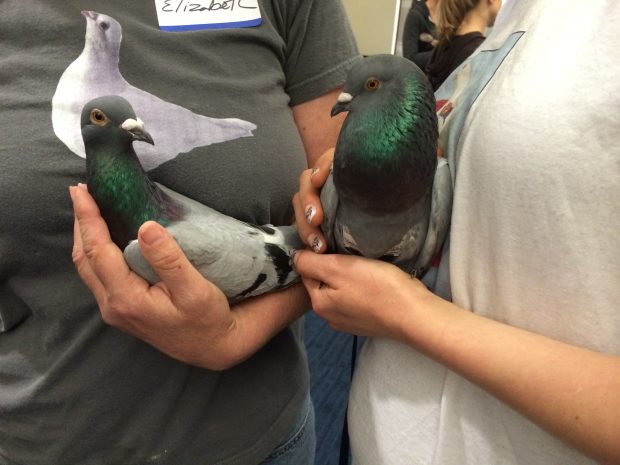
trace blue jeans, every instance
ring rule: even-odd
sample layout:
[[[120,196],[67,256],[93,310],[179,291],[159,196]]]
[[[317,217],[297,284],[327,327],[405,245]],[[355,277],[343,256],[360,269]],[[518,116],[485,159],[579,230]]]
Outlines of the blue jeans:
[[[316,441],[314,408],[309,396],[308,396],[300,415],[292,430],[291,435],[281,444],[276,448],[268,458],[263,461],[260,465],[314,465]]]

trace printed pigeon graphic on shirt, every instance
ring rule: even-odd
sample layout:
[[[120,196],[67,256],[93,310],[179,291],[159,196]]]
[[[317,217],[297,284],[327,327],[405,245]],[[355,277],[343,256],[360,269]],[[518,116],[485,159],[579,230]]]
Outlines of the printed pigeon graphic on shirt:
[[[151,132],[158,142],[156,146],[141,144],[135,149],[144,168],[150,170],[175,157],[180,153],[189,152],[195,148],[243,137],[253,136],[252,131],[257,128],[253,123],[235,118],[218,119],[196,114],[185,108],[163,100],[132,85],[124,79],[119,70],[119,54],[122,37],[122,26],[112,17],[91,11],[82,11],[86,21],[86,29],[84,49],[77,59],[70,64],[61,77],[52,100],[52,124],[57,136],[72,152],[85,159],[85,151],[80,128],[80,117],[83,106],[93,98],[105,95],[120,95],[130,101],[138,113],[142,115]]]

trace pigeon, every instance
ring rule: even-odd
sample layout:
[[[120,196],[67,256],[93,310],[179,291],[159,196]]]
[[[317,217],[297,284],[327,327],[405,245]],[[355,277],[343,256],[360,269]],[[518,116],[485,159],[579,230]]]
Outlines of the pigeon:
[[[381,54],[360,59],[350,70],[342,92],[332,110],[332,117],[344,111],[348,112],[337,140],[331,172],[320,194],[325,216],[322,226],[329,251],[380,259],[394,264],[416,277],[423,277],[440,250],[448,231],[452,204],[452,185],[450,171],[446,160],[437,156],[438,125],[432,88],[423,72],[411,61],[395,55]]]
[[[109,228],[112,239],[121,249],[130,268],[152,284],[160,280],[142,255],[136,238],[139,227],[147,220],[154,220],[166,227],[178,243],[191,263],[209,280],[222,290],[231,303],[287,286],[297,281],[299,275],[293,270],[291,259],[293,251],[303,246],[294,226],[275,227],[271,225],[257,226],[234,219],[150,180],[140,163],[133,147],[134,140],[150,144],[154,143],[142,120],[137,117],[130,103],[121,96],[103,96],[94,99],[86,104],[81,114],[81,130],[86,151],[87,188],[98,205],[101,213]]]
[[[163,100],[154,95],[133,86],[124,79],[119,70],[119,55],[122,33],[121,25],[112,17],[91,11],[82,11],[87,23],[84,49],[77,59],[70,64],[61,76],[52,100],[52,123],[56,136],[73,152],[84,159],[85,151],[79,128],[81,110],[86,103],[96,97],[106,95],[119,95],[125,97],[143,117],[151,132],[158,140],[157,146],[142,144],[137,148],[139,159],[146,170],[150,170],[182,153],[189,152],[195,148],[251,135],[256,126],[252,123],[234,118],[217,119],[196,114],[185,108]]]

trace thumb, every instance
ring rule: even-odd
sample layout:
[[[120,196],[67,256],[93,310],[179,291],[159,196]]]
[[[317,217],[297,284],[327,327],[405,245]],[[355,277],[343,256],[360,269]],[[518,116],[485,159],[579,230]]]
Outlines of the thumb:
[[[330,287],[334,287],[333,282],[338,275],[339,267],[337,263],[341,256],[333,254],[318,254],[305,250],[297,250],[293,257],[293,262],[295,270],[304,278],[309,278],[313,280],[327,284]]]
[[[171,294],[175,295],[176,291],[184,291],[193,284],[199,285],[205,280],[202,276],[189,261],[180,247],[169,232],[161,225],[153,221],[147,221],[140,228],[138,232],[138,240],[142,254],[162,281],[168,288]]]

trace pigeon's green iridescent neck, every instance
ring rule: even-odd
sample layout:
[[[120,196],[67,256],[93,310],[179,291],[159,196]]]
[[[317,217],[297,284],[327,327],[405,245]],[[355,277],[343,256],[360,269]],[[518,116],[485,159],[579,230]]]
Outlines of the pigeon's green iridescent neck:
[[[154,220],[165,226],[170,222],[166,201],[170,200],[163,197],[161,191],[147,178],[134,152],[132,157],[119,156],[115,153],[107,153],[101,150],[88,156],[87,163],[89,178],[88,182],[89,190],[95,199],[110,229],[114,241],[123,243],[136,238],[138,229],[145,221]]]
[[[347,202],[364,211],[400,211],[409,207],[426,193],[432,182],[437,162],[437,122],[432,91],[427,82],[414,76],[408,80],[392,81],[371,97],[361,96],[346,118],[336,148],[333,167],[333,180],[342,202]]]
[[[424,137],[425,131],[424,126],[428,123],[426,119],[429,109],[424,107],[428,101],[427,90],[418,80],[409,80],[404,83],[401,95],[396,96],[401,103],[395,106],[389,102],[375,110],[370,109],[362,115],[360,124],[369,133],[365,138],[366,146],[356,154],[365,159],[368,164],[376,165],[399,163],[402,156],[411,156],[411,153],[403,149],[407,146],[416,145],[423,149],[427,141],[420,139]]]

